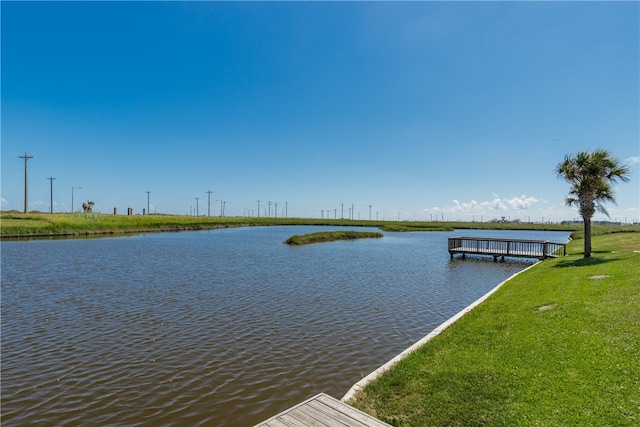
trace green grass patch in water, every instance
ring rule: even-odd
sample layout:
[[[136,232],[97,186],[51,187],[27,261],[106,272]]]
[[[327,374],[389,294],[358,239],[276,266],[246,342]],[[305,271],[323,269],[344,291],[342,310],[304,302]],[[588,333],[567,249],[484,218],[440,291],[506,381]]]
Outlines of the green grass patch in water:
[[[302,235],[294,235],[287,239],[284,243],[294,246],[306,245],[315,243],[328,242],[342,240],[353,240],[367,238],[379,238],[383,237],[383,233],[374,232],[344,231],[333,231],[329,232],[320,232]]]

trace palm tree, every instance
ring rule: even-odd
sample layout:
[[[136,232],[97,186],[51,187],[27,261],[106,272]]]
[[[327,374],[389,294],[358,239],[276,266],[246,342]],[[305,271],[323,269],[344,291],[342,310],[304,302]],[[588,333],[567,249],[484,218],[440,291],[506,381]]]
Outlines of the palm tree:
[[[569,206],[577,206],[584,223],[584,257],[588,258],[591,254],[591,219],[596,210],[609,216],[603,205],[604,202],[615,202],[613,195],[613,184],[619,181],[625,182],[629,180],[629,168],[625,165],[620,164],[607,150],[599,149],[592,152],[583,151],[574,156],[567,155],[562,163],[557,166],[555,171],[558,176],[563,178],[571,184],[570,191],[565,203]]]
[[[86,202],[82,204],[83,209],[85,213],[90,212],[92,212],[94,206],[94,202],[89,200],[89,201]]]

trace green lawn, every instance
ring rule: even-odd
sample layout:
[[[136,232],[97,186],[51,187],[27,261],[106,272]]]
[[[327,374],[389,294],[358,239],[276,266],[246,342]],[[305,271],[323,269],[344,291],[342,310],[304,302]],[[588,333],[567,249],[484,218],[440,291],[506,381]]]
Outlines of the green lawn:
[[[546,260],[509,281],[487,300],[441,334],[402,361],[356,396],[353,405],[393,425],[424,426],[639,426],[640,419],[640,233],[614,233],[594,237],[592,259],[582,259],[582,239],[572,241],[569,246],[570,256]]]

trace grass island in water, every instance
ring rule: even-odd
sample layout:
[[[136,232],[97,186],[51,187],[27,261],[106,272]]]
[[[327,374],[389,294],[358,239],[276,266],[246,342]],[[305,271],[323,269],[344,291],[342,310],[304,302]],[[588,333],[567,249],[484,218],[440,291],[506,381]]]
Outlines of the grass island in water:
[[[332,231],[330,232],[320,232],[302,235],[294,235],[287,239],[284,243],[294,246],[297,246],[316,243],[327,242],[339,240],[352,240],[366,238],[379,238],[383,237],[383,234],[378,232],[367,232],[345,231]]]

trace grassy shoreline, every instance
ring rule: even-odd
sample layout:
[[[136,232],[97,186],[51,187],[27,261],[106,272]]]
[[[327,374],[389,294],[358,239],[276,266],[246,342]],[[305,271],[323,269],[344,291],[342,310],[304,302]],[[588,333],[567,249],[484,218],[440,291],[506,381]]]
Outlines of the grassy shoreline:
[[[369,386],[352,403],[357,407],[393,425],[639,425],[640,419],[640,281],[640,226],[599,226],[594,228],[594,253],[591,259],[582,259],[580,232],[574,233],[567,257],[547,260],[508,282],[486,301]],[[198,230],[228,227],[294,225],[394,227],[393,231],[448,230],[455,228],[486,229],[575,230],[575,226],[547,224],[435,223],[269,218],[233,218],[154,215],[129,217],[99,214],[22,214],[2,212],[0,216],[1,240],[19,237],[44,238],[60,236],[92,236],[163,231]]]
[[[455,222],[378,221],[339,219],[240,217],[216,217],[168,215],[111,215],[96,213],[85,214],[81,213],[34,213],[0,212],[0,239],[61,237],[66,236],[91,236],[168,231],[201,230],[222,228],[254,226],[313,225],[372,227],[391,232],[438,231],[451,231],[455,228],[462,229],[504,229],[572,231],[576,229],[575,225],[546,224]],[[612,232],[617,227],[609,227]]]
[[[505,425],[640,425],[640,257],[640,233],[608,233],[594,236],[594,255],[589,259],[582,258],[582,239],[570,242],[568,257],[547,260],[510,280],[488,299],[446,330],[397,364],[355,396],[350,404],[393,425]]]

